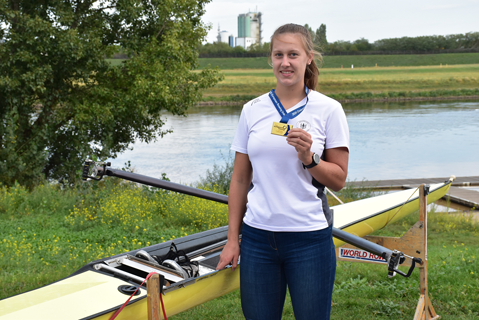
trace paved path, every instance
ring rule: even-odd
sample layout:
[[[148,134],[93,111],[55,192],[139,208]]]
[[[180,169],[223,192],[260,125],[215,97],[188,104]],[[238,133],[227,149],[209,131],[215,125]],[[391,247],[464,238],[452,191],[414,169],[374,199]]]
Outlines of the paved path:
[[[460,187],[469,186],[479,186],[479,176],[470,176],[468,177],[457,177],[453,182],[449,192],[444,198],[447,200],[448,198],[453,202],[461,204],[469,207],[479,209],[479,191],[470,190]],[[414,188],[421,184],[428,184],[441,183],[449,179],[449,177],[445,177],[443,178],[433,178],[411,179],[384,180],[370,181],[359,181],[349,182],[350,185],[368,187],[376,189],[403,189]]]

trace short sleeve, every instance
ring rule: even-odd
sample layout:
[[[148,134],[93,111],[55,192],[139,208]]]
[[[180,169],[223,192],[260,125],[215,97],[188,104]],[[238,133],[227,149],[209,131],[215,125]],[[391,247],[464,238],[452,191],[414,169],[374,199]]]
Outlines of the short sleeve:
[[[326,144],[325,148],[329,149],[341,147],[345,147],[349,149],[349,129],[344,111],[341,105],[339,103],[333,110],[329,116],[326,125]]]
[[[248,154],[247,146],[248,142],[249,130],[246,118],[245,109],[244,107],[241,113],[239,121],[234,138],[231,146],[231,150],[245,154]]]

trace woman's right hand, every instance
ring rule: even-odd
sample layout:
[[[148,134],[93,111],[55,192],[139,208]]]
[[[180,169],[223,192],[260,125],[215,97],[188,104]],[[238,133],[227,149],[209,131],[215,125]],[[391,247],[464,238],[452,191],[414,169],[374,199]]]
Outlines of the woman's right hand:
[[[220,270],[224,268],[229,264],[233,265],[232,266],[232,271],[234,271],[238,264],[239,254],[240,256],[240,249],[239,242],[237,239],[236,241],[232,240],[228,240],[221,254],[220,255],[220,259],[218,264],[216,268],[216,270]]]

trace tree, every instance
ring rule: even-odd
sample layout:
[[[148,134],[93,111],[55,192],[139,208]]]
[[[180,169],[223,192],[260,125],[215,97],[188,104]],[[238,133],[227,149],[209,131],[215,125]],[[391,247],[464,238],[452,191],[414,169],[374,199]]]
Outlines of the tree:
[[[213,86],[221,79],[217,70],[205,69],[200,72],[193,72],[198,66],[197,48],[208,30],[201,20],[205,4],[211,0],[56,0],[0,0],[0,36],[4,41],[0,48],[0,181],[11,186],[15,181],[30,186],[43,177],[74,182],[83,160],[88,157],[109,158],[126,149],[137,139],[148,143],[169,131],[163,129],[164,122],[160,112],[166,110],[178,115],[184,115],[189,107],[201,98],[201,90]],[[119,66],[110,65],[105,59],[118,50],[118,46],[131,57]]]
[[[326,50],[328,43],[326,35],[326,26],[325,24],[321,24],[319,28],[316,31],[315,41],[317,45],[318,47],[319,45],[320,50]]]
[[[233,52],[233,48],[229,46],[229,44],[221,42],[215,42],[213,43],[207,43],[204,45],[200,45],[198,49],[200,54],[218,55],[223,54],[227,55],[229,53]]]
[[[470,32],[472,33],[460,34],[455,34],[443,36],[430,36],[408,37],[385,39],[381,39],[374,42],[373,49],[381,51],[431,51],[435,50],[437,51],[445,49],[471,49],[479,47],[479,32]]]
[[[248,48],[248,52],[253,53],[264,54],[268,54],[270,49],[269,50],[270,43],[266,42],[262,43],[264,44],[258,44],[260,43],[253,44]]]
[[[304,26],[308,31],[310,33],[311,39],[313,43],[316,43],[316,35],[312,28],[307,24],[304,25]]]
[[[344,52],[349,51],[352,45],[350,41],[347,41],[339,40],[328,44],[328,52],[336,53],[339,52]]]
[[[372,44],[370,44],[368,40],[364,38],[360,38],[360,39],[354,41],[353,44],[354,45],[355,45],[358,51],[368,51],[372,49]]]

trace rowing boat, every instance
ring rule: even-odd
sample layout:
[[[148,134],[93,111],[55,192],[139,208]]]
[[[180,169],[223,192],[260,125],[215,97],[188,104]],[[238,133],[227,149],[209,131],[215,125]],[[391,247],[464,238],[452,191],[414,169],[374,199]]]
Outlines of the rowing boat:
[[[136,250],[91,262],[69,276],[56,282],[28,292],[0,300],[0,320],[37,319],[84,319],[109,319],[113,314],[127,299],[149,273],[153,271],[162,274],[167,281],[163,289],[163,299],[167,316],[173,315],[223,295],[239,288],[239,267],[234,271],[229,267],[219,271],[214,270],[226,240],[227,227],[221,227],[173,240],[179,250],[184,250],[191,259],[199,262],[199,276],[189,278],[176,269],[159,265],[153,262],[145,260]],[[418,210],[419,202],[419,190],[405,190],[393,193],[339,205],[332,207],[334,214],[334,227],[355,235],[362,237],[371,233]],[[142,286],[116,319],[147,319],[147,296],[145,287]],[[429,203],[436,201],[445,195],[449,189],[452,179],[443,183],[431,185],[427,199]],[[150,255],[164,256],[169,250],[172,240],[140,249]],[[341,246],[344,242],[335,238],[335,246]]]

